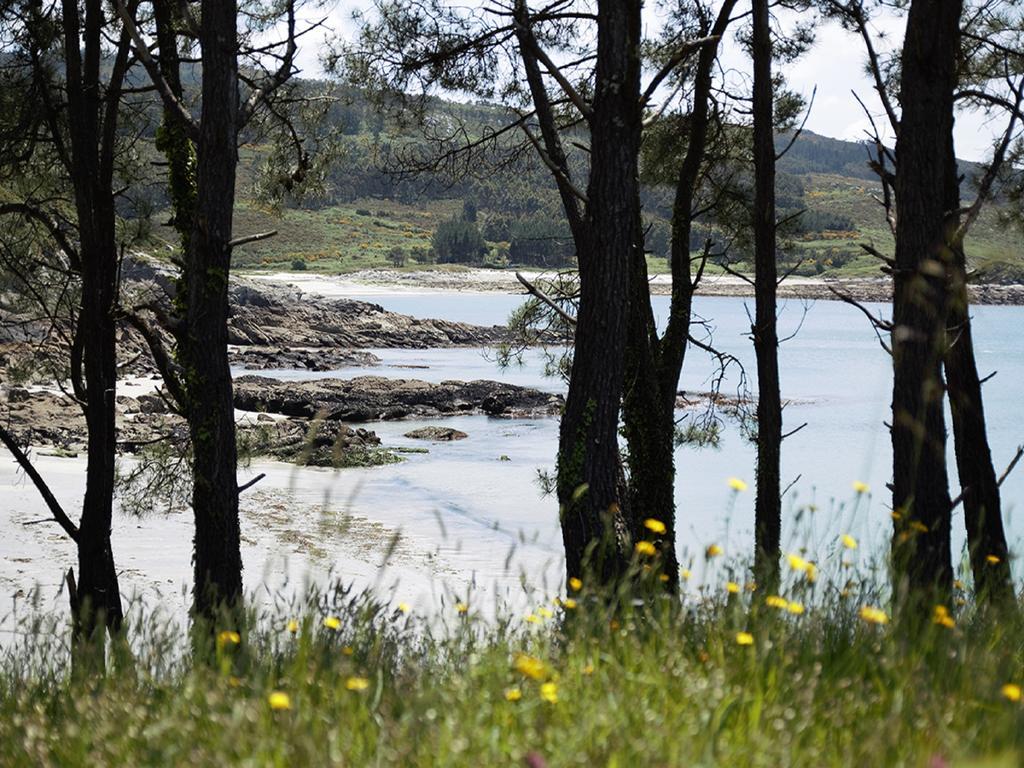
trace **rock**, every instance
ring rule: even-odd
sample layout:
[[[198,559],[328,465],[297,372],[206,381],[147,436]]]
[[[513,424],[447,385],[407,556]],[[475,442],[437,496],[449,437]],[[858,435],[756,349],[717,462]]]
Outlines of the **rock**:
[[[7,395],[7,399],[9,403],[20,403],[28,401],[32,394],[26,389],[22,387],[14,386],[9,389]]]
[[[165,414],[169,412],[167,405],[160,396],[153,394],[143,394],[138,397],[138,401],[139,411],[144,414]]]
[[[405,437],[413,439],[420,439],[436,441],[450,441],[466,439],[468,434],[459,430],[449,427],[431,426],[416,429],[409,432],[405,433]]]
[[[563,402],[561,397],[537,390],[491,381],[445,381],[438,384],[417,380],[399,380],[370,376],[347,379],[321,379],[314,381],[283,381],[257,376],[242,376],[235,380],[235,407],[241,410],[282,414],[289,417],[312,418],[318,416],[328,421],[359,422],[438,417],[461,413],[479,413],[510,418],[546,416],[559,414]]]

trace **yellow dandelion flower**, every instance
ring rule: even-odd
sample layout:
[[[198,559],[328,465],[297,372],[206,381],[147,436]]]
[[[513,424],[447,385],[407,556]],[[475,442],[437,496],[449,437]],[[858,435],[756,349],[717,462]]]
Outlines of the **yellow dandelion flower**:
[[[533,613],[530,613],[524,617],[524,621],[531,624],[540,624],[541,620],[538,616]]]
[[[781,609],[785,609],[788,608],[788,600],[778,595],[770,595],[765,598],[765,604],[770,607]]]
[[[810,565],[808,561],[796,554],[787,555],[788,564],[792,570],[800,572],[805,572],[809,569]]]
[[[638,554],[646,556],[652,556],[656,554],[657,550],[655,546],[652,542],[644,540],[636,543],[635,549]]]
[[[538,615],[545,619],[549,619],[553,617],[553,612],[549,608],[545,607],[540,607],[535,611]]]
[[[997,564],[1001,562],[1001,558],[993,554],[986,555],[986,562],[991,565]]]
[[[402,602],[398,604],[397,608],[401,613],[406,614],[410,613],[412,607],[408,603]]]
[[[792,601],[787,604],[787,611],[791,614],[796,615],[800,615],[804,613],[805,609],[804,605],[798,602]]]
[[[732,594],[736,594],[740,593],[741,589],[740,585],[738,583],[729,581],[731,582],[727,582],[726,587],[728,593]]]
[[[593,664],[588,663],[583,669],[582,672],[585,676],[589,676],[593,674],[595,668]]]
[[[842,543],[845,548],[853,550],[858,548],[858,542],[852,535],[848,534],[843,534],[841,538]]]
[[[889,619],[888,615],[882,610],[878,608],[870,606],[863,606],[860,610],[859,614],[860,618],[867,622],[882,625],[888,624]]]
[[[326,617],[323,621],[324,626],[329,630],[336,631],[340,629],[341,625],[341,621],[338,617],[330,616],[331,617]]]
[[[556,704],[558,701],[558,691],[557,684],[549,681],[550,682],[543,683],[540,688],[540,697],[545,701],[551,704]]]
[[[291,619],[288,623],[286,628],[289,633],[296,634],[299,630],[299,624],[297,620]]]
[[[466,603],[460,602],[455,605],[455,608],[458,614],[465,614],[469,611],[469,607]]]
[[[667,583],[670,579],[671,578],[667,575],[669,574],[661,573],[658,577],[659,581],[663,583]]]
[[[583,582],[579,578],[575,577],[571,577],[569,580],[569,587],[574,591],[580,591],[583,587]]]
[[[524,676],[529,677],[535,680],[541,680],[547,678],[547,670],[543,661],[535,657],[530,656],[526,654],[520,653],[516,655],[513,663],[514,669]]]
[[[752,634],[747,632],[738,632],[735,637],[735,640],[738,645],[747,646],[753,645],[754,641],[754,638]]]
[[[731,489],[736,492],[742,492],[747,490],[748,486],[746,482],[736,477],[731,477],[726,481]]]
[[[650,531],[655,534],[662,534],[666,533],[667,529],[666,525],[658,519],[649,518],[644,521],[644,526]]]
[[[858,494],[865,494],[870,491],[870,487],[865,483],[861,481],[855,481],[852,485],[854,491]]]
[[[522,691],[518,688],[510,688],[506,690],[504,695],[506,700],[511,702],[515,702],[519,701],[522,697]]]
[[[943,605],[939,604],[934,607],[933,616],[933,623],[940,626],[951,629],[955,627],[955,621],[947,608]]]
[[[341,653],[346,656],[351,656],[354,654],[354,650],[352,646],[345,646],[341,648]]]
[[[274,691],[268,695],[268,701],[269,705],[272,710],[290,710],[292,705],[290,697],[287,693],[279,691]]]
[[[365,690],[369,687],[370,682],[367,678],[355,676],[347,678],[345,685],[346,689],[352,691],[361,691]]]
[[[572,610],[576,609],[578,605],[577,600],[570,598],[568,598],[562,601],[562,605],[565,609]]]
[[[241,640],[239,633],[234,631],[221,631],[217,637],[217,645],[222,646],[230,644],[235,645],[239,644]]]
[[[685,581],[689,581],[692,576],[691,570],[684,568],[680,569],[680,574],[681,578]]]
[[[722,555],[724,550],[717,544],[712,544],[707,547],[705,555],[708,559],[713,558]]]
[[[1019,702],[1022,697],[1022,688],[1018,685],[1009,683],[1002,686],[1001,691],[1003,697],[1012,702]]]
[[[818,568],[813,562],[809,564],[805,574],[808,581],[812,584],[816,582],[818,574]]]

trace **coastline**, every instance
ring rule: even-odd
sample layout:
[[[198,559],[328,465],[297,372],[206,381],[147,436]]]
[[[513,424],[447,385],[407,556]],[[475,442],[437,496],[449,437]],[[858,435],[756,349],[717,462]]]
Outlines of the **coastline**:
[[[427,294],[452,292],[486,294],[490,293],[525,294],[512,269],[506,270],[472,268],[463,270],[429,269],[406,271],[386,269],[371,269],[344,274],[302,272],[244,273],[249,277],[262,281],[288,284],[308,293],[327,297],[368,296],[397,293]],[[836,292],[860,302],[889,303],[893,286],[888,278],[862,278],[802,277],[792,276],[779,285],[779,298],[839,301]],[[1024,305],[1024,285],[976,284],[969,287],[971,303],[978,305]],[[744,279],[730,275],[704,275],[697,291],[697,296],[746,298],[753,296],[753,286]],[[667,274],[656,274],[649,279],[652,295],[671,295],[671,277]],[[555,272],[523,271],[529,280],[542,282]]]

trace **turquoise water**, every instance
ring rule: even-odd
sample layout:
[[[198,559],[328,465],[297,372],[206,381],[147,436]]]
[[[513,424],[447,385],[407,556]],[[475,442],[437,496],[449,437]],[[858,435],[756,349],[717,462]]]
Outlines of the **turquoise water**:
[[[870,549],[883,547],[888,532],[887,482],[890,476],[891,453],[887,429],[891,380],[890,361],[861,312],[842,303],[789,301],[780,310],[780,337],[796,334],[780,347],[783,397],[791,401],[784,411],[785,430],[808,424],[783,445],[783,483],[795,482],[785,499],[789,547],[806,546],[812,552],[832,547],[838,534],[850,531]],[[410,494],[423,493],[443,509],[453,506],[452,498],[467,492],[457,512],[484,525],[535,534],[557,547],[556,508],[552,500],[541,497],[527,470],[551,469],[557,441],[557,424],[553,421],[511,423],[466,416],[458,422],[472,437],[461,443],[433,447],[429,455],[413,458],[387,482],[403,483]],[[752,533],[753,497],[749,491],[733,498],[726,481],[732,475],[753,483],[755,453],[736,428],[727,425],[720,449],[678,449],[679,546],[696,552],[712,541],[726,541],[734,551],[747,552]],[[1017,390],[1024,377],[1024,350],[1019,340],[1024,329],[1024,307],[977,307],[974,312],[976,346],[981,374],[999,373],[984,386],[990,435],[998,472],[1007,464],[1024,435]],[[408,378],[504,378],[515,383],[560,390],[562,383],[542,377],[538,356],[523,367],[502,373],[481,350],[377,350],[385,365],[360,372]],[[484,324],[502,323],[522,297],[493,294],[398,294],[364,297],[393,311]],[[748,336],[750,301],[737,298],[699,298],[694,310],[709,323],[715,345],[743,361],[751,388],[756,385],[753,352]],[[1024,496],[1024,470],[1011,475],[1004,486],[1004,507],[1012,543],[1021,552],[1024,524],[1015,512]],[[686,390],[705,390],[716,367],[706,354],[691,347],[679,386]],[[851,488],[854,481],[866,482],[873,492],[860,500]],[[379,425],[379,433],[400,435],[408,425]],[[663,317],[668,305],[667,297],[655,297],[656,314]],[[962,513],[954,519],[957,546],[962,546]],[[735,391],[740,376],[733,373],[722,390]],[[869,305],[874,312],[885,314],[885,305]],[[950,445],[951,479],[957,484]],[[513,461],[494,462],[503,453]],[[812,503],[817,511],[803,509]]]

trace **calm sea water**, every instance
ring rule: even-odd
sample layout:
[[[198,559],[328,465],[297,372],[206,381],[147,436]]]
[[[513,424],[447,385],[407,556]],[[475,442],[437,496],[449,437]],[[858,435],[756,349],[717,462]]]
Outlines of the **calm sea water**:
[[[843,303],[789,301],[781,308],[780,337],[791,336],[780,349],[786,430],[808,424],[783,445],[783,483],[794,483],[785,498],[787,546],[817,553],[832,548],[839,533],[850,532],[863,542],[862,550],[883,550],[888,532],[887,482],[890,477],[891,453],[887,429],[891,380],[890,361],[863,315]],[[544,543],[549,552],[557,553],[559,541],[554,500],[542,497],[533,478],[538,470],[551,470],[558,436],[555,420],[508,421],[463,416],[448,421],[471,434],[465,442],[432,446],[429,455],[411,457],[404,465],[374,472],[361,488],[362,500],[373,508],[410,501],[461,527],[477,528],[487,538],[522,537]],[[719,449],[680,448],[677,452],[678,479],[679,545],[693,554],[712,542],[725,542],[734,553],[749,552],[753,514],[753,493],[731,494],[726,479],[736,476],[753,484],[755,451],[734,426],[727,426]],[[979,307],[973,312],[978,362],[982,375],[998,372],[985,386],[986,408],[997,471],[1001,471],[1024,438],[1018,389],[1024,377],[1024,309],[1016,307]],[[432,380],[490,378],[561,391],[561,382],[543,377],[539,355],[528,356],[523,366],[501,372],[483,350],[375,350],[385,363],[373,369],[345,369],[335,375],[371,374]],[[503,322],[522,297],[492,294],[380,294],[362,297],[397,312],[489,325]],[[699,298],[694,309],[708,324],[715,346],[740,358],[753,388],[756,371],[749,334],[751,301],[735,298]],[[1024,523],[1016,513],[1024,496],[1024,470],[1011,475],[1004,486],[1005,513],[1012,544],[1023,552]],[[706,390],[716,366],[704,352],[691,348],[679,385],[685,390]],[[385,442],[400,442],[410,423],[376,425]],[[858,498],[851,488],[854,481],[866,482],[872,489],[870,497]],[[954,521],[958,548],[963,544],[962,513]],[[668,298],[654,298],[659,318],[667,312]],[[740,378],[734,371],[723,389],[734,392]],[[951,479],[957,483],[950,445]],[[884,315],[884,304],[870,308]]]

